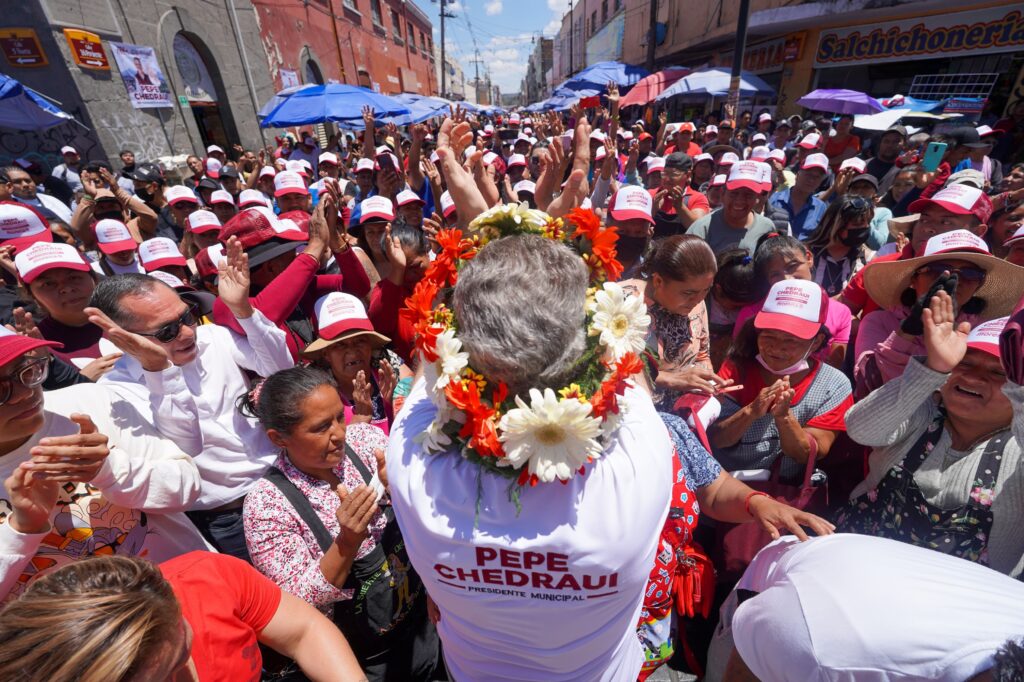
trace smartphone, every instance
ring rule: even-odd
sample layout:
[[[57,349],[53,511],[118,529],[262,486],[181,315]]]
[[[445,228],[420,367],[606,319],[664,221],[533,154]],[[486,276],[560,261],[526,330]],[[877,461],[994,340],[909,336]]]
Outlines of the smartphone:
[[[931,142],[927,146],[922,163],[923,170],[927,172],[933,172],[937,170],[948,147],[947,143]]]
[[[498,136],[500,140],[504,141],[508,141],[515,140],[518,136],[518,131],[514,129],[499,129],[498,132]]]
[[[376,159],[381,171],[384,172],[395,170],[393,160],[389,152],[376,156]]]

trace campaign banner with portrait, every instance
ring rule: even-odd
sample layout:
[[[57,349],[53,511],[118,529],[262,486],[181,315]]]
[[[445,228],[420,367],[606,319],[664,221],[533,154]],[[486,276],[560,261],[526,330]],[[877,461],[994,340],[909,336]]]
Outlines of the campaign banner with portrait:
[[[170,89],[165,77],[161,70],[154,51],[152,47],[113,42],[109,42],[111,49],[130,99],[134,108],[157,108],[173,106]]]

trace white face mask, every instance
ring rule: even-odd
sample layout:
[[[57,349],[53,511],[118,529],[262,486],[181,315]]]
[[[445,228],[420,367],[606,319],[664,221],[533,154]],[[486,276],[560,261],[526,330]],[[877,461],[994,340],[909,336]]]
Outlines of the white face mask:
[[[790,376],[808,370],[810,366],[807,358],[810,353],[810,348],[801,359],[792,365],[782,370],[776,370],[768,365],[759,352],[755,357],[756,361],[768,372],[776,376]]]

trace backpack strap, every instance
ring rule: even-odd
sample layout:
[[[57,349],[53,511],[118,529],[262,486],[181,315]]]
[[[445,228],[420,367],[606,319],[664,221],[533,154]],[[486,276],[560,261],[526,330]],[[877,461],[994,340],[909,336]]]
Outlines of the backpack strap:
[[[280,469],[271,466],[263,477],[277,487],[293,507],[312,532],[323,552],[327,552],[330,547],[334,542],[334,538],[314,510],[306,497],[285,475]]]

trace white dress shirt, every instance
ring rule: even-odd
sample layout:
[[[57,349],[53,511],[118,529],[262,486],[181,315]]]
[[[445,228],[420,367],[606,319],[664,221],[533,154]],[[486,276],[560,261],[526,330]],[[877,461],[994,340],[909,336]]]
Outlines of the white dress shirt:
[[[254,311],[253,317],[238,320],[246,334],[245,338],[219,325],[202,325],[196,328],[197,355],[195,360],[183,366],[172,366],[160,372],[145,371],[137,360],[125,354],[100,381],[116,392],[131,396],[140,407],[148,404],[153,422],[162,434],[173,441],[194,458],[202,479],[202,492],[191,510],[210,510],[239,499],[260,479],[279,454],[256,419],[241,415],[236,408],[237,399],[249,390],[250,383],[244,369],[264,377],[294,365],[283,333],[258,311]]]

